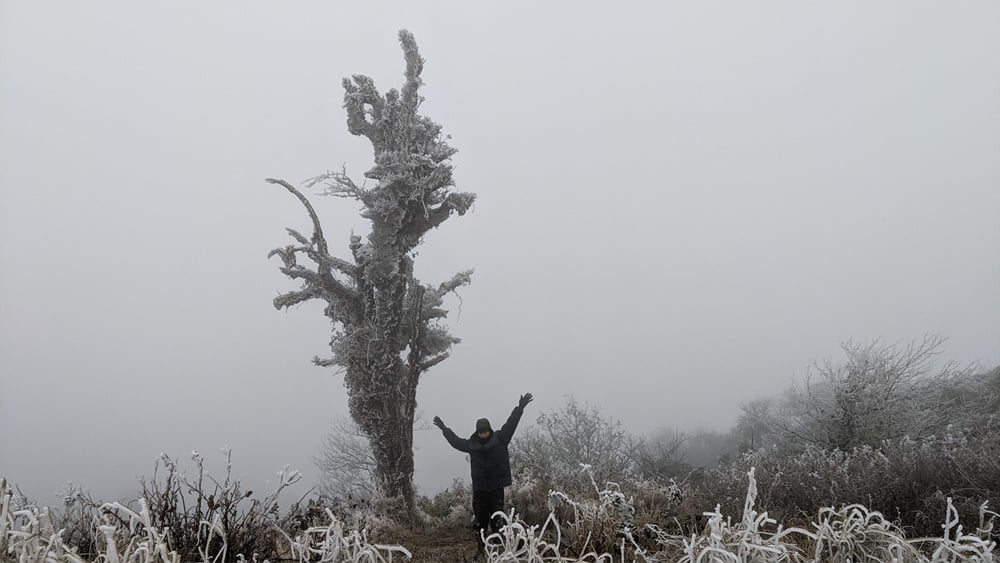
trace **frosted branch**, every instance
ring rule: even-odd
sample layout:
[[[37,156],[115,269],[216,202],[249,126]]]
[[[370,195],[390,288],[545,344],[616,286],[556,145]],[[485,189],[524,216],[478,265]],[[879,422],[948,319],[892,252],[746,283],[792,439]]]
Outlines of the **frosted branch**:
[[[465,214],[474,202],[476,197],[473,193],[449,193],[444,202],[429,211],[423,230],[425,232],[438,226],[451,216],[454,211],[461,216]]]
[[[312,299],[321,297],[320,292],[315,288],[310,287],[302,290],[284,293],[280,295],[273,300],[273,306],[277,309],[287,308]]]
[[[328,246],[322,231],[319,219],[313,207],[306,197],[298,190],[285,181],[279,179],[267,178],[265,181],[272,184],[276,184],[281,186],[297,197],[306,209],[313,224],[314,231],[312,241],[317,247],[318,251],[324,254],[328,254]]]
[[[343,79],[343,86],[345,90],[344,105],[348,115],[347,123],[349,131],[355,135],[364,135],[374,144],[381,144],[381,139],[375,126],[381,118],[384,107],[384,102],[370,77],[362,75],[353,75],[351,79]]]
[[[406,63],[406,82],[402,90],[402,99],[404,103],[414,107],[419,104],[421,100],[418,96],[418,90],[423,83],[420,77],[423,67],[424,60],[420,57],[417,45],[414,37],[408,30],[400,30],[399,35],[399,40],[402,46]]]
[[[319,185],[325,189],[321,194],[336,197],[352,198],[367,204],[369,203],[371,191],[363,187],[356,184],[346,173],[346,169],[342,167],[341,171],[328,171],[325,173],[306,180],[305,185],[309,188]]]
[[[294,238],[299,242],[304,245],[309,245],[311,242],[307,239],[300,233],[294,229],[286,228],[286,231]]]
[[[447,293],[455,291],[459,287],[467,285],[471,283],[471,277],[474,272],[473,268],[458,273],[450,280],[439,285],[437,292],[440,297]]]
[[[432,367],[445,360],[450,356],[450,352],[444,352],[428,359],[420,363],[419,366],[421,372],[424,372],[428,370]]]

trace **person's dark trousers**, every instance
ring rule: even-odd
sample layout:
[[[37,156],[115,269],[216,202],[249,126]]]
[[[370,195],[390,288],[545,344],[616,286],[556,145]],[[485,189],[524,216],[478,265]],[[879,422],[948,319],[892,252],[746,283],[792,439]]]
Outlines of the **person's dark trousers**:
[[[500,511],[504,511],[504,487],[491,490],[479,490],[473,491],[473,512],[475,520],[474,524],[477,540],[482,550],[482,542],[480,531],[485,530],[488,526],[494,532],[498,532],[502,525],[502,521],[500,517],[490,518],[494,513]]]

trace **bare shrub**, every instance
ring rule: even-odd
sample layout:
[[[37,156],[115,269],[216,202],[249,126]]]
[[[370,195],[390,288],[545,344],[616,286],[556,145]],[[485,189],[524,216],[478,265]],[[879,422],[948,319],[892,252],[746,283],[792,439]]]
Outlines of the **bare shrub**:
[[[638,473],[647,478],[657,479],[663,481],[680,478],[689,473],[693,467],[686,462],[687,452],[685,447],[689,440],[689,436],[678,430],[661,430],[648,439],[642,441],[637,452]]]
[[[330,431],[325,435],[320,455],[314,460],[321,473],[318,491],[324,498],[349,500],[358,499],[371,499],[375,493],[375,471],[376,463],[368,438],[358,425],[351,418],[341,417],[336,419]]]

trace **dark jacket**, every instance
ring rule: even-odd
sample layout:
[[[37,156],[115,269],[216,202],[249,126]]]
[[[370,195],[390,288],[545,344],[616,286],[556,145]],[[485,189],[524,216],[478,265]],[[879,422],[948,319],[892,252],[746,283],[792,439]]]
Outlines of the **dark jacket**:
[[[514,408],[510,416],[501,428],[491,433],[490,437],[483,442],[475,432],[469,439],[459,438],[452,430],[446,427],[442,429],[445,437],[455,449],[469,454],[470,460],[473,490],[492,490],[511,485],[511,474],[508,447],[518,423],[523,413],[523,409],[519,406]]]

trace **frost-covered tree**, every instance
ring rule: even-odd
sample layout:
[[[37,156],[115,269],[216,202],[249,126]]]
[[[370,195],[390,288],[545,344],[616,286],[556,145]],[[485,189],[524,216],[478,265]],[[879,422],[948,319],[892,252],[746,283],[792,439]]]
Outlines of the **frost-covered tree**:
[[[413,254],[426,233],[455,214],[464,215],[475,200],[474,194],[453,191],[451,156],[457,151],[447,144],[440,125],[419,113],[422,63],[413,35],[404,30],[399,33],[406,65],[403,89],[380,94],[371,78],[359,74],[343,81],[348,131],[367,138],[373,147],[375,165],[363,174],[371,182],[355,183],[344,171],[328,173],[306,181],[306,187],[321,186],[324,194],[353,199],[362,204],[362,216],[372,223],[368,238],[350,235],[350,260],[332,256],[316,212],[302,192],[284,180],[267,179],[296,195],[309,214],[314,232],[308,237],[288,228],[295,244],[271,251],[282,260],[281,273],[302,282],[301,288],[276,297],[273,305],[280,310],[313,299],[322,300],[333,327],[332,358],[314,360],[318,366],[339,366],[345,373],[350,415],[370,442],[375,462],[376,491],[391,515],[407,522],[415,516],[412,448],[416,390],[422,374],[448,357],[450,347],[459,341],[440,322],[448,313],[442,306],[445,295],[470,282],[471,271],[462,272],[440,285],[423,285],[413,275]],[[308,266],[298,263],[303,258],[312,263]]]
[[[639,473],[639,465],[643,441],[625,430],[620,421],[603,417],[598,406],[579,404],[571,395],[564,406],[558,410],[544,412],[538,416],[536,425],[527,428],[517,437],[511,451],[512,465],[519,474],[519,478],[534,478],[548,480],[558,480],[568,475],[579,474],[581,464],[589,465],[598,482],[636,477]]]
[[[886,344],[879,341],[863,344],[849,342],[842,345],[846,358],[843,362],[828,361],[815,365],[804,385],[791,387],[781,401],[759,401],[745,406],[741,426],[757,428],[757,439],[763,439],[759,445],[774,443],[795,447],[807,445],[844,449],[865,445],[876,446],[885,440],[892,440],[907,436],[917,438],[940,432],[959,419],[956,399],[945,392],[972,373],[971,368],[962,368],[954,362],[938,363],[946,339],[936,335],[903,344]]]

